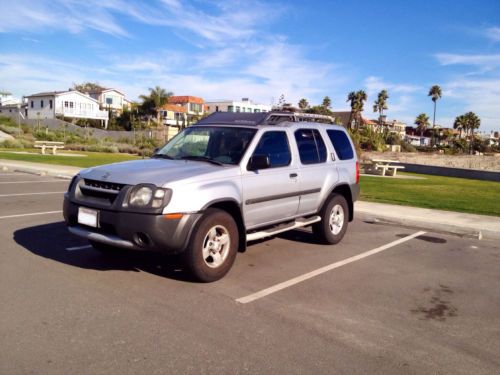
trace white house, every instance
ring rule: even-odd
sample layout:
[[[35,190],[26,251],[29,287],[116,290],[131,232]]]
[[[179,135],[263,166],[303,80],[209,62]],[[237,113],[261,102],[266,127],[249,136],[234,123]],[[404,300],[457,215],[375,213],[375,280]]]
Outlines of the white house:
[[[51,92],[45,92],[27,96],[27,119],[53,119],[57,116],[61,116],[70,118],[91,119],[100,120],[104,128],[107,128],[108,120],[108,111],[100,110],[99,102],[91,97],[74,90],[67,91]]]
[[[102,110],[110,110],[116,113],[121,113],[125,105],[130,111],[131,102],[125,98],[125,95],[117,89],[110,88],[106,89],[92,91],[88,93],[90,97],[98,101]]]
[[[428,137],[419,136],[411,135],[406,134],[404,137],[404,141],[414,146],[430,146],[430,142],[432,140]]]
[[[21,102],[21,101],[13,96],[12,95],[11,93],[7,92],[0,92],[0,106],[15,106],[22,103]]]
[[[248,98],[244,98],[240,101],[228,100],[218,100],[210,101],[205,103],[206,112],[210,114],[216,112],[248,112],[250,113],[267,112],[271,111],[272,107],[273,106],[255,103]]]

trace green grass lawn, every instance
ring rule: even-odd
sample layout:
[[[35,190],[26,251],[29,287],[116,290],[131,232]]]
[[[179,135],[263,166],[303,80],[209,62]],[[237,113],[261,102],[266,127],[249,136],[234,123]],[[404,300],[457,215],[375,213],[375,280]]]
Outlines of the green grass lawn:
[[[425,179],[396,179],[364,176],[360,177],[361,195],[360,199],[366,201],[412,206],[453,211],[500,216],[500,182],[495,182],[417,174],[403,173],[402,175],[425,177]]]
[[[61,165],[72,166],[84,168],[99,165],[124,161],[131,160],[140,159],[141,157],[135,155],[111,153],[82,152],[60,151],[64,153],[84,155],[87,155],[83,157],[81,157],[58,155],[50,155],[52,154],[40,155],[40,151],[24,149],[16,150],[0,148],[0,159],[43,163]],[[11,153],[11,151],[16,151],[39,152],[36,154],[19,154]]]

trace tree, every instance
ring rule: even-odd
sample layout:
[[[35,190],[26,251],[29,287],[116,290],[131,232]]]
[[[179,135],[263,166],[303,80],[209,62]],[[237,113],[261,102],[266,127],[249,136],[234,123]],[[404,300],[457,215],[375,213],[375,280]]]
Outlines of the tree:
[[[469,153],[472,153],[472,145],[474,141],[474,131],[480,127],[481,120],[480,119],[474,112],[469,112],[465,114],[464,115],[466,127],[466,130],[470,132],[469,149]]]
[[[359,126],[361,117],[361,113],[364,109],[364,103],[367,99],[367,95],[364,90],[360,90],[356,92],[353,91],[348,94],[347,101],[351,103],[351,112],[348,127],[350,130],[353,120],[355,125],[356,129],[359,129]]]
[[[429,117],[424,113],[422,113],[418,115],[415,120],[415,124],[417,125],[417,131],[421,132],[420,133],[420,136],[424,136],[423,135],[425,131],[429,126]]]
[[[327,96],[325,96],[322,103],[322,106],[327,109],[331,108],[331,99]]]
[[[387,100],[389,98],[387,90],[383,90],[379,92],[377,99],[374,103],[373,107],[373,111],[379,113],[379,125],[381,125],[381,118],[383,114],[383,111],[388,109]]]
[[[436,85],[435,85],[431,87],[428,94],[431,98],[434,103],[434,107],[433,124],[433,128],[435,127],[436,107],[436,102],[441,98],[442,94],[442,92],[440,86]]]
[[[462,137],[462,132],[466,130],[467,123],[464,115],[461,115],[456,117],[454,122],[453,127],[455,130],[459,130],[459,139],[463,138]]]
[[[73,84],[73,89],[80,92],[85,93],[85,92],[100,91],[106,89],[97,82],[85,82],[80,84],[74,83]]]
[[[141,95],[140,98],[143,102],[142,105],[144,109],[154,110],[154,113],[156,113],[157,119],[157,126],[161,125],[160,124],[160,111],[162,106],[168,102],[169,97],[173,95],[173,92],[168,92],[164,89],[159,86],[154,87],[156,88],[149,88],[149,95]]]
[[[299,108],[303,110],[307,109],[309,106],[309,104],[307,100],[308,99],[302,98],[298,103]]]

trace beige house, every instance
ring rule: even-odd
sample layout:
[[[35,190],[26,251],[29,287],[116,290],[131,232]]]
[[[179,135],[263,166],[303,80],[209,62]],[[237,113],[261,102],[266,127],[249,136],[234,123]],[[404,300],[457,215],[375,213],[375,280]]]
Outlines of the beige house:
[[[109,88],[108,89],[98,90],[92,91],[88,93],[89,96],[97,101],[100,105],[101,109],[111,111],[115,114],[118,115],[122,113],[124,108],[131,109],[131,102],[125,98],[125,95],[117,89]]]

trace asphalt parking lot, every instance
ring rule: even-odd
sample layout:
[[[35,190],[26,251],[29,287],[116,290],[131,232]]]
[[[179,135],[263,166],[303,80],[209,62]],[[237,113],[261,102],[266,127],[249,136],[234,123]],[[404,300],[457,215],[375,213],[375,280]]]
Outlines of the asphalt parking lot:
[[[307,230],[289,232],[269,240],[251,244],[245,253],[240,253],[232,270],[223,280],[208,285],[192,282],[177,258],[145,253],[125,253],[120,256],[104,256],[90,248],[86,242],[69,234],[61,220],[62,194],[68,186],[68,180],[11,172],[0,173],[0,374],[47,373],[55,374],[104,373],[281,373],[285,374],[306,373],[371,373],[390,374],[411,373],[500,374],[500,245],[492,241],[480,241],[390,226],[371,224],[355,219],[341,244],[334,246],[318,245]]]

